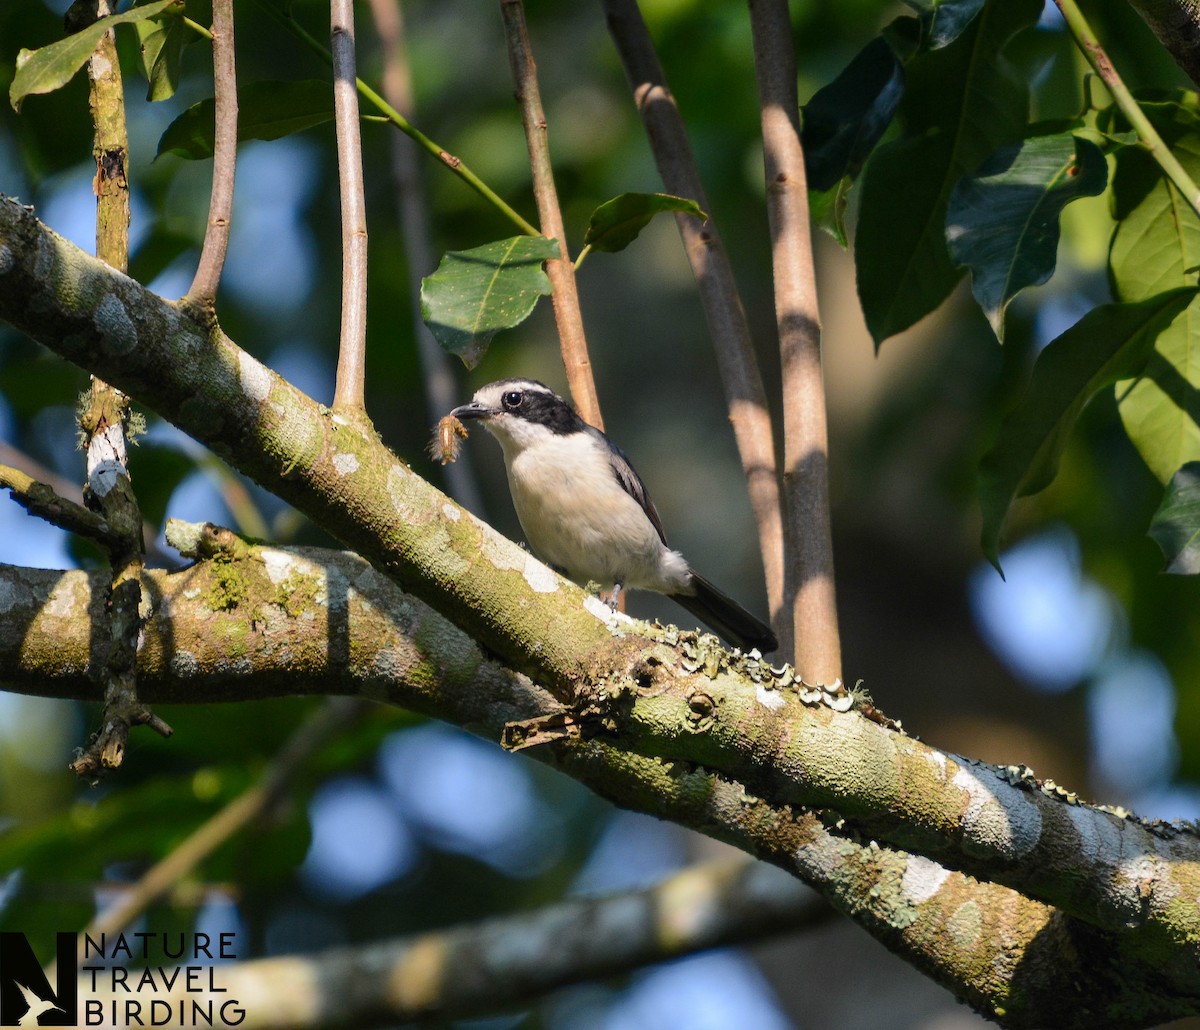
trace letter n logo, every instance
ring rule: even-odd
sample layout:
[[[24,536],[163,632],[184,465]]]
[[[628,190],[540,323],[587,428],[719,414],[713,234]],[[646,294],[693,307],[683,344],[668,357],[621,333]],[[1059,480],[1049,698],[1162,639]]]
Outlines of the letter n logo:
[[[77,975],[76,936],[72,933],[57,933],[57,991],[52,991],[39,963],[24,934],[19,932],[0,931],[0,1026],[77,1026]]]

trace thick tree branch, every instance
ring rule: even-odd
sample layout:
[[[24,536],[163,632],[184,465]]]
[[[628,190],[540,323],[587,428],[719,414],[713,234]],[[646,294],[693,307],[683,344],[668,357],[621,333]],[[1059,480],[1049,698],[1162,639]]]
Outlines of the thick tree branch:
[[[569,739],[528,753],[558,767],[619,804],[688,825],[758,855],[803,878],[885,943],[977,1007],[1011,1026],[1137,1026],[1125,1005],[1149,1014],[1141,1025],[1185,1012],[1200,977],[1193,968],[1163,969],[1154,934],[1144,961],[1134,938],[1111,937],[1002,886],[979,882],[929,861],[832,832],[819,819],[713,770],[693,758],[675,762],[635,754],[603,734],[587,740]],[[475,643],[347,552],[240,546],[205,530],[195,540],[218,539],[216,550],[237,564],[204,561],[180,573],[146,573],[147,594],[156,600],[140,655],[142,688],[149,700],[206,702],[295,693],[341,692],[369,697],[446,719],[494,741],[510,721],[563,711],[546,692],[484,657]],[[96,639],[89,631],[102,576],[0,567],[0,595],[10,599],[9,620],[0,627],[0,667],[20,677],[7,686],[63,696],[97,696],[87,670]],[[816,766],[833,763],[870,724],[854,713],[832,716],[829,736],[805,742]],[[887,757],[865,746],[859,775],[869,776]],[[656,701],[661,684],[649,687],[633,706]],[[687,733],[706,754],[704,726]],[[996,825],[980,805],[976,819]],[[699,709],[694,692],[688,699],[688,712]],[[227,645],[240,640],[236,659]]]
[[[117,274],[44,227],[20,204],[0,198],[0,316],[70,360],[101,370],[153,409],[348,544],[418,596],[450,615],[468,632],[519,668],[536,670],[543,683],[570,697],[575,683],[605,669],[623,668],[637,643],[624,644],[609,628],[613,613],[513,543],[498,535],[425,482],[388,450],[370,427],[356,427],[303,394],[235,345],[216,327],[202,327],[136,282]]]
[[[355,558],[350,573],[314,569],[322,590],[310,590],[296,561],[280,556],[241,561],[236,588],[181,593],[173,586],[206,575],[203,565],[168,578],[143,577],[156,606],[139,655],[140,683],[147,699],[185,696],[196,702],[265,693],[342,691],[384,698],[497,737],[505,723],[569,715],[576,732],[533,751],[619,803],[698,827],[802,874],[916,963],[936,966],[961,995],[1008,1011],[1010,1025],[1036,985],[980,982],[981,956],[958,954],[936,931],[968,902],[991,929],[970,948],[1004,947],[1006,959],[1056,939],[1054,905],[1076,918],[1064,941],[1091,934],[1099,951],[1119,946],[1104,935],[1113,927],[1132,979],[1097,990],[1101,1008],[1152,980],[1166,1007],[1200,995],[1196,950],[1200,934],[1200,866],[1195,838],[1073,803],[1014,771],[979,766],[912,741],[818,690],[797,690],[792,672],[720,650],[712,638],[665,631],[657,639],[612,633],[632,628],[434,491],[367,434],[336,419],[212,330],[209,334],[161,300],[44,229],[20,204],[0,201],[0,315],[64,355],[109,376],[355,547],[383,573],[437,606],[494,654],[532,673],[559,698],[483,656],[479,645],[419,605],[402,604],[403,619],[426,624],[411,637],[437,649],[432,654],[390,631],[383,652],[355,641],[354,593],[393,587]],[[84,575],[17,571],[6,582],[7,617],[0,625],[0,662],[18,689],[96,697],[90,677],[97,637],[79,613],[94,612],[98,583]],[[794,812],[796,805],[830,806],[876,838],[998,882],[990,887],[884,847],[885,856]],[[249,653],[287,654],[287,670],[229,658],[230,632],[241,634]],[[289,604],[325,612],[303,622],[303,648],[284,647]],[[939,939],[948,953],[928,951]]]
[[[765,865],[738,859],[713,862],[685,870],[648,889],[592,898],[570,899],[533,911],[420,935],[310,955],[281,957],[221,967],[221,994],[187,993],[183,976],[162,999],[221,1003],[231,998],[272,999],[275,1003],[246,1006],[245,1030],[282,1027],[310,1029],[333,1024],[365,1028],[432,1019],[445,1020],[527,1007],[532,1001],[562,986],[628,973],[640,967],[718,945],[730,945],[810,926],[827,918],[829,910],[814,893]],[[120,996],[99,994],[106,1009]],[[91,996],[91,980],[83,979],[79,989]],[[281,984],[287,984],[288,1001],[283,1002]]]

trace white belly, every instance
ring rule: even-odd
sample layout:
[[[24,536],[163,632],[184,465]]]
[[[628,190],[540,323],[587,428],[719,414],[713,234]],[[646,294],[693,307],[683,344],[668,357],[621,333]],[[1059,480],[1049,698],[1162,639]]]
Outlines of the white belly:
[[[578,583],[593,581],[605,588],[617,582],[630,587],[642,587],[669,593],[685,589],[688,568],[681,556],[665,547],[641,506],[620,487],[604,454],[580,445],[581,441],[557,437],[513,456],[506,462],[514,505],[530,546],[541,559],[560,568]]]

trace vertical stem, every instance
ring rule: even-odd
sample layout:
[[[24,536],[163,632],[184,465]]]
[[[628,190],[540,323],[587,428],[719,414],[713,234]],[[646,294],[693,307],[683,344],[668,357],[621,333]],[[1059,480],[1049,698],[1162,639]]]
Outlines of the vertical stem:
[[[113,529],[113,541],[107,550],[113,576],[109,608],[110,641],[104,670],[105,702],[102,727],[85,751],[71,765],[79,776],[96,776],[122,764],[130,727],[147,723],[166,736],[171,730],[137,700],[137,642],[141,628],[141,575],[144,559],[141,515],[129,476],[126,438],[130,415],[128,397],[94,376],[79,418],[86,445],[86,473],[85,504],[103,515]],[[112,30],[103,35],[89,61],[89,101],[94,127],[97,257],[123,272],[128,267],[129,187],[127,175],[128,149],[121,74]],[[102,18],[113,12],[108,0],[96,0],[96,16]]]
[[[827,471],[828,450],[820,343],[820,328],[803,153],[801,143],[795,65],[787,0],[749,0],[757,82],[760,95],[768,216],[772,240],[775,300],[782,370],[784,450],[783,496],[785,519],[784,613],[793,625],[796,669],[813,682],[832,684],[841,677],[841,657],[835,595]]]
[[[1142,143],[1188,204],[1200,215],[1200,189],[1157,132],[1124,83],[1074,0],[1055,0],[1077,45],[1089,63],[1111,93],[1118,106],[1138,135]]]
[[[234,34],[233,0],[213,0],[212,48],[214,72],[215,122],[213,174],[209,213],[201,255],[193,281],[183,303],[197,307],[211,318],[214,312],[216,295],[229,241],[234,191],[237,145],[238,110]]]
[[[422,275],[432,272],[436,264],[431,239],[425,191],[420,168],[417,144],[402,134],[393,134],[391,167],[408,269],[413,328],[431,422],[459,404],[458,387],[447,352],[440,347],[421,318],[420,283]],[[407,119],[413,118],[415,105],[406,53],[404,27],[399,0],[370,0],[376,28],[383,48],[383,92],[389,104]],[[484,511],[468,453],[464,448],[456,461],[443,467],[449,493],[461,504],[477,514]]]
[[[728,259],[714,220],[702,225],[688,215],[675,217],[698,288],[715,351],[758,532],[772,621],[784,654],[790,652],[792,625],[783,608],[784,580],[783,520],[771,419],[762,379],[746,319]],[[628,78],[666,191],[693,199],[707,212],[712,210],[704,191],[682,120],[636,0],[603,0],[608,26]]]
[[[561,257],[547,261],[547,272],[552,284],[552,298],[570,390],[580,416],[594,427],[604,429],[591,368],[574,275],[555,187],[547,137],[547,123],[540,99],[536,71],[527,30],[522,0],[500,0],[510,63],[530,155],[533,186],[543,235],[558,241]]]
[[[342,318],[334,403],[334,409],[362,412],[364,403],[367,269],[367,235],[355,63],[355,45],[352,0],[331,0],[331,46],[334,74],[334,103],[339,175],[343,254],[342,267]]]

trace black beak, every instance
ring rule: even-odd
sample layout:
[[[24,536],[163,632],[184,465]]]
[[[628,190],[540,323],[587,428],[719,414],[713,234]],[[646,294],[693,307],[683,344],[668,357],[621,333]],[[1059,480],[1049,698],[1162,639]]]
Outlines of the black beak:
[[[476,402],[472,402],[467,404],[457,407],[449,414],[461,420],[486,418],[494,414],[494,410]]]

